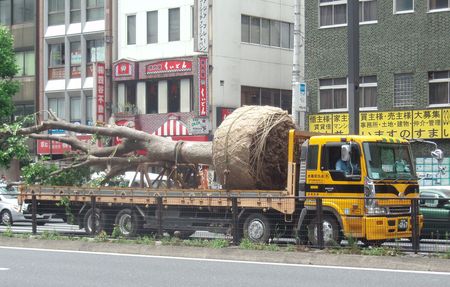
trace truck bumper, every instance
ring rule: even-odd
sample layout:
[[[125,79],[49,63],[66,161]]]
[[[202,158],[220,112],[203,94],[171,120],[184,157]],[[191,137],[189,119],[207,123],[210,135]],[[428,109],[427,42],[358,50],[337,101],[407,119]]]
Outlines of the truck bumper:
[[[386,240],[402,238],[412,238],[412,227],[411,216],[400,216],[398,217],[368,217],[364,218],[363,222],[364,222],[363,230],[365,230],[365,236],[367,240]],[[418,218],[419,226],[419,230],[421,230],[423,226],[423,216],[419,214]]]

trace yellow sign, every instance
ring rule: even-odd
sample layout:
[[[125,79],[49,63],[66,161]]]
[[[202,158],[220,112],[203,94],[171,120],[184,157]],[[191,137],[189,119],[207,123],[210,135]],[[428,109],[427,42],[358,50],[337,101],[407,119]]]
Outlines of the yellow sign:
[[[360,112],[360,135],[374,135],[406,138],[407,139],[416,138],[433,139],[450,138],[450,109],[431,109],[427,110],[408,110],[380,112]],[[348,113],[337,113],[335,114],[318,114],[309,116],[309,130],[313,132],[335,134],[349,134],[349,118]]]
[[[315,115],[310,115],[309,118],[309,130],[312,132],[325,133],[332,134],[332,118],[333,114],[317,114]]]
[[[373,135],[382,136],[397,137],[410,138],[412,133],[411,129],[412,127],[412,111],[392,111],[388,112],[368,112],[360,113],[360,135]]]

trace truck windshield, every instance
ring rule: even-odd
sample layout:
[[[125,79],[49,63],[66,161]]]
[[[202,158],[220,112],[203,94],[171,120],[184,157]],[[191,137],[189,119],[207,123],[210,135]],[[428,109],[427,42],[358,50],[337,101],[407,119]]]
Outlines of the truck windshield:
[[[416,175],[411,160],[409,146],[405,144],[391,143],[363,143],[364,153],[365,154],[368,177],[377,180],[385,180],[416,179]]]

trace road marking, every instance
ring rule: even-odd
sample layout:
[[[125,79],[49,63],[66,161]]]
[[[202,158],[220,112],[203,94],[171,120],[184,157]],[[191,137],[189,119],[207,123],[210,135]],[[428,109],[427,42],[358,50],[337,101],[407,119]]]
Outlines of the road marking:
[[[387,272],[396,273],[411,273],[416,274],[439,275],[450,276],[450,272],[421,271],[413,270],[397,270],[378,268],[351,267],[345,266],[332,266],[320,265],[298,264],[285,263],[267,262],[245,261],[236,260],[216,259],[198,258],[186,257],[164,256],[151,255],[133,254],[112,253],[104,252],[81,251],[73,250],[58,250],[52,249],[32,248],[18,247],[0,246],[0,249],[22,250],[43,252],[64,253],[86,254],[91,255],[119,256],[128,257],[148,258],[157,259],[179,260],[186,261],[197,261],[208,262],[229,263],[246,264],[261,265],[268,265],[275,266],[296,267],[313,268],[330,269],[352,270],[366,271]]]
[[[0,268],[0,271],[8,271],[10,269],[8,268]]]

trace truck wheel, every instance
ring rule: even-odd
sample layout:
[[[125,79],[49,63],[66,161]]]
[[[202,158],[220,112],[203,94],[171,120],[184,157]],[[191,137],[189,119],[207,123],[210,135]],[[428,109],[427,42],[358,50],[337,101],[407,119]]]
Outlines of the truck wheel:
[[[136,236],[140,228],[140,222],[137,214],[127,207],[126,209],[124,209],[120,210],[115,219],[115,225],[118,229],[121,235],[127,237],[132,237]]]
[[[3,210],[1,213],[0,217],[1,219],[1,224],[4,225],[12,225],[12,216],[10,211],[8,210]]]
[[[86,213],[84,217],[84,226],[87,234],[93,234],[93,224],[95,224],[95,235],[99,234],[100,232],[104,231],[108,232],[106,229],[106,215],[100,209],[96,208],[94,213],[92,208],[86,212]]]
[[[271,230],[270,223],[266,216],[258,213],[254,213],[247,217],[244,223],[243,229],[244,237],[245,237],[256,243],[265,243],[268,241],[271,234]]]
[[[332,246],[340,243],[340,238],[339,225],[334,217],[333,217],[327,215],[323,217],[323,240],[325,246]],[[314,245],[318,245],[317,228],[318,218],[316,217],[309,223],[308,228],[308,240]]]

